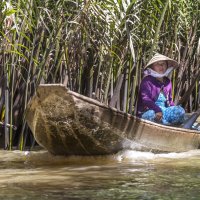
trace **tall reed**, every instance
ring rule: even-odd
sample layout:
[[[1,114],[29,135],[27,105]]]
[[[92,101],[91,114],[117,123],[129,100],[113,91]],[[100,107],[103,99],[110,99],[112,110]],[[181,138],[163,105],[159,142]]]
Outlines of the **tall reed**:
[[[200,2],[196,0],[151,0],[107,0],[103,1],[95,0],[70,0],[47,0],[43,1],[31,0],[14,0],[10,2],[12,6],[4,10],[5,4],[1,1],[0,42],[1,40],[0,53],[1,66],[0,71],[1,78],[0,93],[0,105],[1,119],[18,127],[17,131],[6,129],[6,145],[11,149],[14,145],[23,150],[27,145],[30,132],[25,121],[25,112],[28,102],[40,83],[63,83],[72,90],[96,99],[126,112],[134,113],[136,107],[138,88],[141,81],[144,67],[150,57],[156,52],[164,54],[178,60],[180,66],[173,76],[173,96],[176,103],[181,102],[188,112],[196,110],[199,105],[199,62],[200,52],[199,48],[200,28],[200,17],[199,10]],[[11,25],[5,23],[9,18],[13,21]]]

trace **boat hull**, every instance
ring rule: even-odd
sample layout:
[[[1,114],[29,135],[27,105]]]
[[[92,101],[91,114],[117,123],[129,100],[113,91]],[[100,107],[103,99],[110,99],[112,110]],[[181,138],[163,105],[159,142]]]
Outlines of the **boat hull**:
[[[60,155],[99,155],[112,154],[124,149],[131,149],[143,151],[166,152],[181,152],[200,148],[200,135],[198,131],[166,126],[137,118],[129,114],[118,111],[90,98],[81,95],[74,92],[70,91],[62,85],[40,85],[35,96],[31,100],[28,105],[26,113],[26,120],[37,142],[53,154]]]

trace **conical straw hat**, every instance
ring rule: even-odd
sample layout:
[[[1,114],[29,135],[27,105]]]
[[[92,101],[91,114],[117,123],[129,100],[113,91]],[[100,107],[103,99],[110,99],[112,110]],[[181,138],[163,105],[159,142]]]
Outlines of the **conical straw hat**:
[[[153,57],[147,64],[145,67],[145,69],[149,67],[154,63],[160,61],[167,61],[168,63],[168,67],[172,67],[177,68],[178,66],[178,62],[168,57],[158,53],[156,53]]]

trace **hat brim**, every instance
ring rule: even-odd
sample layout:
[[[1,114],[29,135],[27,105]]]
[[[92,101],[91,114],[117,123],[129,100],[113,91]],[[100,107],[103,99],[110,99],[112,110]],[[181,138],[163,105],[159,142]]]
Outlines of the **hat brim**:
[[[168,67],[173,67],[175,69],[179,66],[178,62],[170,58],[160,54],[156,54],[148,63],[145,67],[144,69],[145,69],[152,66],[152,64],[153,64],[160,61],[166,61],[168,65]]]

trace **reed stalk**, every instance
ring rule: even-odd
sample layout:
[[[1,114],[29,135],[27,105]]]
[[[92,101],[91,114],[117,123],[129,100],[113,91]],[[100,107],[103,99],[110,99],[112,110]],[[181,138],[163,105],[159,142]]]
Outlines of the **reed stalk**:
[[[5,129],[7,135],[11,134],[6,144],[10,146],[16,145],[14,141],[17,137],[20,149],[24,149],[26,145],[26,138],[29,138],[30,131],[26,125],[25,112],[28,102],[35,92],[40,83],[63,83],[70,89],[85,95],[96,98],[100,101],[130,113],[135,113],[139,85],[143,76],[144,67],[152,55],[156,52],[162,53],[175,59],[181,64],[172,77],[173,89],[173,98],[177,104],[183,98],[186,110],[195,112],[199,103],[199,80],[196,76],[199,70],[200,15],[199,10],[200,2],[196,0],[159,0],[145,1],[139,0],[108,0],[102,1],[94,0],[86,1],[82,0],[74,1],[59,0],[55,2],[51,0],[40,1],[28,0],[11,0],[12,9],[3,10],[4,6],[1,1],[0,24],[0,59],[1,63],[0,74],[2,78],[0,82],[0,113],[2,121],[10,122],[19,128],[15,131]],[[6,19],[14,15],[11,27],[5,29]],[[183,97],[187,93],[189,98]],[[191,89],[191,93],[186,92]]]

